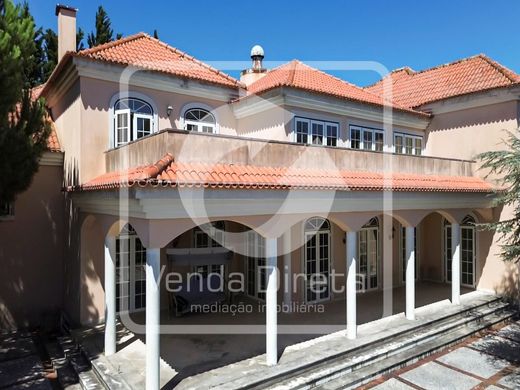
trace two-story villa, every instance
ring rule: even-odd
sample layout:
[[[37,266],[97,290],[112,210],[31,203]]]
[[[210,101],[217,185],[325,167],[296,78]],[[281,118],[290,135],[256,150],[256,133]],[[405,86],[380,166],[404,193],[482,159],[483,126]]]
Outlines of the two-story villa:
[[[146,382],[150,389],[159,387],[160,335],[158,328],[181,303],[166,289],[162,271],[216,273],[228,281],[232,273],[244,274],[243,294],[226,293],[226,299],[265,302],[265,351],[268,366],[278,361],[278,305],[308,305],[339,302],[348,339],[355,339],[363,312],[373,310],[381,317],[404,310],[407,320],[414,321],[416,308],[447,293],[454,305],[459,304],[461,292],[476,290],[511,295],[518,284],[518,267],[502,262],[497,234],[478,229],[477,223],[509,218],[511,211],[493,207],[494,182],[478,169],[477,154],[503,147],[504,130],[518,132],[520,76],[482,54],[422,71],[405,68],[393,71],[373,86],[362,88],[295,60],[272,69],[263,68],[264,51],[256,45],[251,52],[253,66],[236,79],[143,32],[75,53],[76,10],[58,5],[59,63],[46,84],[37,92],[46,99],[55,132],[31,188],[12,205],[5,205],[1,224],[3,273],[0,307],[3,323],[17,326],[38,323],[43,312],[63,309],[76,325],[104,324],[105,355],[117,353],[116,325],[118,316],[142,312],[146,318]],[[374,307],[359,304],[367,294],[379,294]]]

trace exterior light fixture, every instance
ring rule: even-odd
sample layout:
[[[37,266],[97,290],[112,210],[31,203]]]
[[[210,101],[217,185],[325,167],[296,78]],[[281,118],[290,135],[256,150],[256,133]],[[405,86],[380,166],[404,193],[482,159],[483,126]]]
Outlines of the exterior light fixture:
[[[173,108],[171,105],[168,105],[167,108],[167,115],[169,118],[172,112]]]

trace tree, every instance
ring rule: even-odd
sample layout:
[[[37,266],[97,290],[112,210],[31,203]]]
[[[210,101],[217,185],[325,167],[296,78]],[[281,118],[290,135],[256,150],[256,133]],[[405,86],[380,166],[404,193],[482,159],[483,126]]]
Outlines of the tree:
[[[111,22],[106,11],[100,5],[96,13],[95,28],[95,32],[90,32],[87,38],[87,42],[90,48],[95,46],[109,42],[114,40],[113,35],[113,31],[111,27]],[[122,35],[117,33],[116,39],[120,39]]]
[[[155,39],[159,39],[158,33],[156,29],[154,29],[153,36]]]
[[[12,0],[5,0],[0,6],[0,83],[0,139],[0,202],[4,203],[13,201],[16,195],[28,188],[38,167],[38,161],[47,145],[47,140],[50,130],[50,126],[46,119],[46,112],[43,99],[33,100],[31,96],[31,89],[37,82],[34,71],[39,60],[37,44],[34,39],[37,33],[33,19],[30,15],[26,6],[14,5]]]
[[[42,49],[44,54],[42,64],[42,82],[46,81],[56,66],[58,61],[58,38],[56,33],[51,29],[47,29],[42,35]],[[79,28],[76,34],[76,50],[79,51],[84,49],[83,39],[84,35],[83,29]]]
[[[500,238],[505,243],[501,245],[501,256],[503,260],[516,263],[520,262],[520,137],[508,131],[508,138],[505,143],[506,145],[506,150],[492,151],[486,152],[479,155],[479,159],[483,162],[482,169],[489,169],[488,175],[497,175],[500,177],[499,181],[505,188],[498,192],[494,202],[498,206],[511,207],[513,210],[513,217],[503,221],[481,224],[483,228],[494,231],[500,234]]]

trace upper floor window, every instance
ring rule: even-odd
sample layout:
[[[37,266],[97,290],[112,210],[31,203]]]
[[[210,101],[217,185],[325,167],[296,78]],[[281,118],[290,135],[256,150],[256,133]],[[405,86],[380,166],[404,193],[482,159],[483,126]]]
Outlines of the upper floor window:
[[[331,146],[337,146],[339,135],[339,123],[324,121],[295,117],[295,142],[303,144],[309,144]]]
[[[195,248],[201,248],[220,247],[224,245],[225,233],[225,225],[223,221],[216,222],[210,223],[194,228],[194,236],[193,234]]]
[[[200,108],[193,108],[188,110],[184,114],[184,118],[185,130],[201,132],[208,133],[216,133],[216,121],[214,115],[207,110]]]
[[[421,155],[422,155],[422,136],[416,136],[408,134],[400,133],[394,133],[394,149],[396,154]]]
[[[137,139],[141,138],[152,133],[154,125],[154,114],[152,106],[148,103],[140,99],[134,98],[124,98],[116,101],[114,108],[114,146],[116,147]]]
[[[350,147],[354,149],[361,149],[366,150],[377,151],[382,152],[384,147],[384,131],[382,130],[357,126],[350,126]]]

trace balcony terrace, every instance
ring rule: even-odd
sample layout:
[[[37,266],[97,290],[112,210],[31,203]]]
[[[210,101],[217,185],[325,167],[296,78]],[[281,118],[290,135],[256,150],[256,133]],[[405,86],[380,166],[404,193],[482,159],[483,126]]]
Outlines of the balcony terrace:
[[[356,171],[377,172],[391,171],[401,173],[460,176],[474,176],[477,164],[473,161],[424,156],[416,156],[377,152],[338,147],[329,147],[297,144],[289,142],[264,140],[234,136],[214,134],[194,133],[176,129],[165,129],[157,133],[106,152],[106,172],[154,163],[166,153],[171,153],[178,162],[225,163],[229,164],[277,167],[340,169]]]

